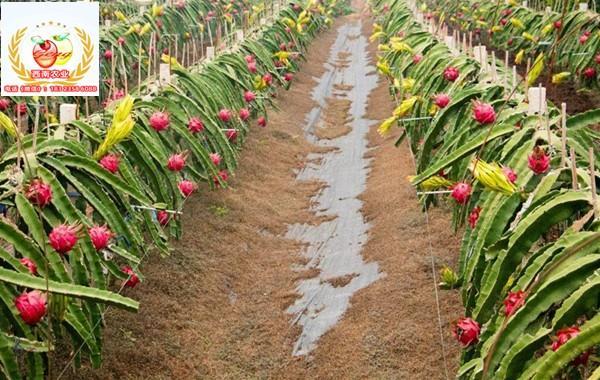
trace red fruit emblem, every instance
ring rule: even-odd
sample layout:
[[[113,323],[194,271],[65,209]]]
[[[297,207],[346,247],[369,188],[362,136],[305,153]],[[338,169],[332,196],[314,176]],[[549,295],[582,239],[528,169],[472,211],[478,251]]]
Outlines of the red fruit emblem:
[[[47,40],[43,40],[39,37],[33,37],[35,44],[32,52],[33,58],[38,65],[42,68],[48,68],[54,65],[58,57],[58,51],[57,47],[53,41]]]

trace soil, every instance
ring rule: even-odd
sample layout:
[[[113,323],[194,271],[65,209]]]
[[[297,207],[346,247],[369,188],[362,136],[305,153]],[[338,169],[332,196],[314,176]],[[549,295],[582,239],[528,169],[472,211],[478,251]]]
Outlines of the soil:
[[[548,72],[549,68],[545,70],[538,79],[538,83],[547,89],[547,97],[556,107],[560,108],[562,103],[567,103],[567,114],[573,115],[593,109],[600,108],[600,95],[595,91],[587,90],[582,88],[572,81],[568,81],[559,85],[552,84],[552,73]],[[490,41],[483,41],[484,44],[495,52],[497,57],[505,58],[505,50],[492,49]],[[522,63],[521,65],[517,65],[517,72],[522,77],[526,75],[527,69],[526,63]],[[509,52],[509,65],[514,65],[514,54]],[[562,71],[560,68],[556,67],[552,70],[555,73]],[[572,73],[571,78],[575,77],[576,73]]]
[[[371,23],[364,11],[338,19],[330,30],[319,36],[312,44],[305,64],[296,76],[290,92],[280,93],[268,127],[251,131],[242,151],[239,169],[226,189],[203,191],[188,201],[182,218],[183,234],[168,258],[152,257],[141,267],[146,281],[125,294],[141,301],[140,311],[136,315],[111,308],[106,318],[103,368],[95,370],[84,367],[75,373],[70,371],[62,378],[85,379],[444,379],[453,377],[458,363],[458,346],[450,336],[450,324],[459,317],[462,310],[457,291],[438,291],[444,349],[441,343],[431,262],[433,257],[437,272],[443,264],[455,267],[460,235],[452,232],[449,213],[442,208],[429,211],[429,227],[406,176],[414,174],[412,156],[406,143],[395,149],[393,144],[401,131],[395,131],[384,139],[377,134],[378,122],[371,127],[369,134],[371,168],[366,191],[362,194],[363,212],[371,227],[362,254],[365,261],[378,263],[384,277],[353,295],[350,307],[339,323],[321,338],[316,349],[308,356],[292,357],[292,347],[299,333],[286,309],[297,299],[296,286],[301,279],[318,276],[319,270],[297,270],[306,264],[300,244],[283,237],[290,223],[318,224],[324,221],[310,210],[311,197],[322,187],[321,183],[296,181],[296,171],[311,162],[306,156],[322,149],[308,143],[304,136],[304,117],[314,105],[309,95],[322,73],[329,49],[336,37],[336,29],[357,17],[363,17],[366,25]],[[394,108],[385,82],[381,81],[369,100],[368,118],[377,121],[387,118]],[[348,127],[347,118],[327,119],[318,134],[326,138],[341,136]],[[354,276],[325,279],[333,286],[345,286]],[[347,105],[328,102],[328,106],[344,109]],[[371,45],[371,58],[375,58],[375,47]],[[444,368],[443,351],[447,362],[447,373]]]

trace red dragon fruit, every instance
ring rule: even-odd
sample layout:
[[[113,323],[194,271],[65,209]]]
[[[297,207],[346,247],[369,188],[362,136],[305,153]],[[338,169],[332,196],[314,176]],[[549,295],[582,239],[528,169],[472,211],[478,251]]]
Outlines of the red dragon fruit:
[[[255,62],[255,59],[253,55],[246,55],[244,58],[246,62],[246,63],[250,63]]]
[[[293,74],[288,72],[284,74],[283,79],[287,82],[291,82],[293,79]]]
[[[250,62],[246,64],[249,72],[253,74],[255,74],[257,71],[257,67],[256,62]]]
[[[489,104],[478,101],[473,102],[473,110],[472,108],[473,117],[477,122],[483,125],[491,124],[495,122],[496,118],[496,114],[494,108]]]
[[[265,73],[262,78],[269,87],[272,83],[272,79],[273,81],[272,75],[269,73]]]
[[[468,222],[471,229],[475,228],[480,215],[481,209],[481,207],[477,206],[471,210],[471,211],[468,217]]]
[[[226,136],[228,140],[234,143],[237,139],[238,133],[236,129],[230,129],[226,130]]]
[[[197,117],[193,117],[189,119],[188,124],[188,129],[191,133],[195,133],[202,132],[204,129],[204,125],[202,121],[198,118]]]
[[[215,166],[219,166],[219,165],[221,161],[221,157],[219,153],[212,153],[208,155],[210,156],[209,157]]]
[[[105,51],[103,55],[105,59],[109,61],[112,60],[113,56],[113,54],[112,50],[109,49],[105,50]]]
[[[168,113],[157,111],[152,114],[149,120],[150,126],[155,130],[159,132],[166,130],[169,126],[170,122]]]
[[[450,102],[450,98],[447,94],[441,93],[443,94],[438,94],[434,96],[434,104],[441,109],[445,108]]]
[[[120,46],[123,46],[124,45],[126,41],[124,37],[120,36],[117,41]]]
[[[125,281],[124,284],[125,287],[129,287],[132,288],[136,286],[140,281],[139,277],[137,275],[130,266],[123,266],[122,268],[122,272],[129,276],[128,277]]]
[[[579,43],[583,45],[584,44],[586,43],[589,38],[589,36],[585,34],[584,34],[579,37]]]
[[[36,178],[31,181],[29,185],[25,191],[25,197],[33,204],[39,206],[37,207],[43,208],[52,201],[52,190],[49,184],[44,183],[41,179]]]
[[[220,170],[217,175],[216,174],[213,178],[213,181],[216,187],[220,187],[222,181],[223,182],[227,182],[229,176],[227,171],[225,170]]]
[[[27,268],[31,274],[36,275],[37,273],[37,268],[36,264],[30,259],[25,257],[19,260],[21,264]]]
[[[480,331],[480,326],[477,322],[470,318],[460,318],[454,327],[453,332],[454,337],[465,347],[467,347],[474,344],[478,342]]]
[[[595,68],[591,67],[588,67],[583,70],[583,76],[588,79],[592,79],[595,78],[597,73]]]
[[[418,64],[423,58],[424,57],[420,54],[415,54],[412,59],[412,60],[414,64]]]
[[[458,69],[453,67],[449,67],[445,69],[443,73],[444,78],[448,81],[453,82],[459,77],[459,73],[460,74]]]
[[[252,102],[256,99],[256,95],[251,91],[247,90],[249,91],[245,91],[244,96],[245,101],[248,103]]]
[[[15,298],[15,306],[24,322],[27,324],[32,326],[37,324],[45,315],[47,310],[47,302],[46,295],[38,290],[34,290],[29,292],[25,292]]]
[[[188,180],[183,180],[179,182],[178,187],[180,191],[184,197],[188,197],[197,189],[197,185],[192,181]]]
[[[242,121],[245,121],[249,119],[250,117],[250,112],[247,108],[243,108],[239,110],[239,116]]]
[[[505,314],[507,317],[513,315],[516,311],[518,309],[525,303],[525,293],[521,290],[515,292],[509,292],[507,298],[503,301],[505,308]]]
[[[568,341],[573,338],[580,334],[580,330],[578,326],[573,326],[564,328],[558,331],[555,339],[553,342],[551,347],[553,351],[556,351],[563,345]],[[572,365],[587,365],[591,351],[588,350],[582,354],[572,361]]]
[[[518,177],[515,171],[511,168],[506,166],[502,166],[502,170],[507,179],[512,183],[515,183]]]
[[[103,156],[99,162],[101,166],[109,172],[114,174],[118,172],[120,163],[120,159],[119,155],[115,154],[108,154],[104,156]]]
[[[187,155],[184,151],[184,153],[180,153],[172,154],[169,158],[167,163],[167,167],[169,170],[177,172],[182,170],[185,166],[187,157]]]
[[[549,168],[550,164],[550,157],[546,154],[545,150],[539,147],[540,146],[535,146],[532,152],[528,157],[528,165],[531,170],[536,174],[542,174],[546,172]]]
[[[15,104],[15,111],[18,116],[22,116],[27,114],[28,110],[27,105],[25,102],[20,102],[22,103]]]
[[[79,227],[62,224],[53,228],[49,235],[49,241],[51,246],[58,252],[62,254],[66,254],[74,247],[78,240],[77,233]]]
[[[257,120],[257,122],[258,126],[263,127],[263,128],[267,126],[267,122],[265,117],[264,116],[260,116]]]
[[[170,217],[169,213],[163,210],[159,210],[157,213],[157,220],[161,226],[165,226],[169,223],[170,219]]]
[[[219,111],[218,116],[221,121],[226,123],[230,121],[232,117],[232,114],[230,110],[225,108],[224,108]]]
[[[462,182],[458,182],[460,183],[455,184],[452,189],[451,196],[455,199],[457,203],[462,205],[466,204],[471,194],[472,188],[468,183]]]
[[[96,250],[99,251],[107,247],[111,239],[114,235],[106,225],[101,226],[97,225],[91,227],[88,231],[89,236]]]
[[[7,111],[10,106],[10,100],[6,98],[0,98],[0,111]]]

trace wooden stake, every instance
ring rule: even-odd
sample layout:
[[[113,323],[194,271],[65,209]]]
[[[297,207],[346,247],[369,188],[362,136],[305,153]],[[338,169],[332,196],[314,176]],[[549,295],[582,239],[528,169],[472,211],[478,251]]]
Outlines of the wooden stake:
[[[595,165],[595,156],[593,147],[589,147],[589,154],[590,170],[591,184],[592,200],[594,211],[595,220],[600,216],[598,209],[598,198],[596,186]]]
[[[142,43],[140,40],[138,48],[138,80],[137,87],[139,88],[141,84],[141,68],[142,64],[141,59]]]
[[[528,75],[531,67],[531,58],[528,58],[527,61],[526,72],[526,76]],[[525,85],[525,93],[527,96],[529,87],[528,82],[527,80],[524,81]]]
[[[118,48],[121,61],[122,73],[124,80],[124,84],[125,94],[128,94],[128,75],[125,64],[124,55],[123,49],[121,44],[119,44]],[[87,107],[88,107],[87,100],[87,96],[86,99],[86,117],[88,112]]]
[[[572,186],[574,190],[578,190],[579,189],[578,182],[578,177],[577,173],[576,160],[575,151],[574,147],[571,147],[570,150],[571,169],[572,177]]]
[[[562,103],[561,106],[561,162],[561,167],[564,167],[566,164],[567,148],[566,139],[567,141],[566,114],[566,103]]]

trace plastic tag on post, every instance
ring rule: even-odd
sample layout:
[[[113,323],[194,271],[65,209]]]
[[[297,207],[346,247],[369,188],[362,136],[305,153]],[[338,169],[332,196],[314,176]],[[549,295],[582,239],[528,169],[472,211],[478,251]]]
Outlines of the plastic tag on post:
[[[167,63],[161,63],[159,67],[159,80],[161,85],[166,85],[170,84],[171,80],[171,76],[170,65]]]
[[[546,87],[532,87],[528,89],[528,97],[529,101],[528,106],[528,114],[531,115],[542,114],[546,114],[547,110],[546,91]]]
[[[215,48],[212,46],[210,46],[206,48],[206,59],[211,60],[209,59],[213,59],[215,55]]]
[[[242,30],[237,30],[236,33],[236,40],[239,44],[240,43],[244,40],[244,31]]]
[[[579,10],[582,11],[588,11],[588,3],[579,3]]]
[[[260,21],[260,25],[262,26],[266,25],[266,20],[265,18],[261,18]]]
[[[60,122],[62,124],[67,124],[73,121],[77,120],[77,105],[75,104],[61,104],[59,108],[59,112]]]
[[[106,19],[104,22],[104,26],[107,27],[111,27],[112,22],[111,21],[110,19]]]

